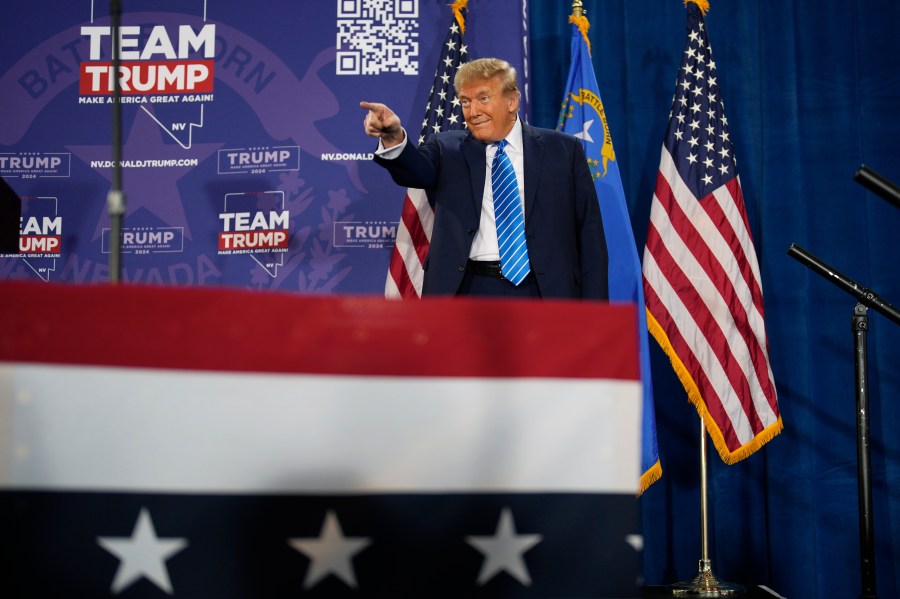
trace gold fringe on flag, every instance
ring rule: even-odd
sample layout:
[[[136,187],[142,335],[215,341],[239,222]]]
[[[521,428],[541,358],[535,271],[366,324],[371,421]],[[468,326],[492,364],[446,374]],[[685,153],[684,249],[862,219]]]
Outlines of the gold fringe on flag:
[[[704,421],[708,432],[723,462],[730,465],[748,457],[783,430],[783,424],[781,416],[775,422],[759,433],[752,440],[733,452],[729,449],[722,433],[717,423],[709,413],[705,402],[695,381],[677,354],[661,325],[653,316],[649,309],[646,309],[649,331],[657,341],[664,352],[668,356],[677,376],[688,395],[688,399],[695,407],[699,415]]]
[[[451,6],[456,20],[460,27],[462,33],[465,34],[465,18],[462,11],[467,8],[468,0],[455,0]]]
[[[590,53],[590,42],[588,38],[588,32],[590,25],[586,16],[582,15],[578,16],[570,15],[568,21],[572,24],[576,25],[581,33],[587,45],[588,50]]]
[[[710,7],[709,0],[684,0],[684,4],[686,7],[688,3],[691,2],[695,3],[700,9],[702,14],[705,16],[708,11]]]
[[[637,495],[639,497],[655,482],[661,478],[662,474],[661,462],[657,459],[656,463],[641,476],[639,482],[639,489]]]

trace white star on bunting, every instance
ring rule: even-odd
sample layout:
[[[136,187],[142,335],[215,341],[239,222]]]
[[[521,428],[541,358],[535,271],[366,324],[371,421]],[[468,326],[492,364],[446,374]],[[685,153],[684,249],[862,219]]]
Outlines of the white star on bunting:
[[[504,508],[501,512],[496,531],[493,536],[466,536],[466,541],[485,555],[485,559],[478,578],[478,583],[482,585],[501,572],[505,571],[525,586],[530,586],[531,579],[522,555],[542,540],[542,535],[517,535],[510,508]]]
[[[144,576],[169,595],[174,593],[165,564],[165,561],[188,546],[187,540],[183,538],[171,538],[161,539],[157,537],[149,512],[146,508],[142,508],[134,527],[131,537],[97,537],[97,543],[121,560],[111,586],[112,593],[117,594]]]
[[[351,561],[354,556],[371,544],[371,539],[359,537],[345,537],[337,517],[333,511],[328,511],[318,538],[293,538],[288,540],[288,544],[296,550],[306,555],[311,561],[304,583],[304,588],[311,588],[328,575],[333,574],[352,588],[358,587]]]

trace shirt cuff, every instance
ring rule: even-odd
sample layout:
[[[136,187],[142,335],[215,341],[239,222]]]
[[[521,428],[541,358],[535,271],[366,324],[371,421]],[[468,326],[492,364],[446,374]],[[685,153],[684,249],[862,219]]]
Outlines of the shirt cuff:
[[[401,154],[407,143],[408,137],[404,128],[403,130],[403,140],[396,146],[389,148],[385,148],[381,139],[379,139],[377,148],[374,154],[383,159],[389,160],[397,158]]]

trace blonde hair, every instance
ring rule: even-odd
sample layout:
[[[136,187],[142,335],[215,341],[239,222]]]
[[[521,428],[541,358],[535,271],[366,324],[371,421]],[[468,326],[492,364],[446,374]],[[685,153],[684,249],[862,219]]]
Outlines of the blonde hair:
[[[519,94],[516,72],[515,68],[505,60],[494,58],[482,58],[465,63],[459,67],[454,79],[454,87],[458,95],[460,89],[476,80],[488,80],[499,76],[503,92]]]

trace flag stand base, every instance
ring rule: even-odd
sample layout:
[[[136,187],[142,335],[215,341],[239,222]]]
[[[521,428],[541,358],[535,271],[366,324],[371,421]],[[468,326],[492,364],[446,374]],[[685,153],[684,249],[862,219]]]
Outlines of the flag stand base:
[[[682,597],[697,597],[706,598],[738,596],[744,594],[746,590],[742,585],[719,581],[712,572],[709,560],[699,560],[699,570],[696,576],[689,581],[677,583],[670,586],[673,596]]]
[[[670,586],[672,596],[709,598],[738,596],[744,594],[747,589],[740,585],[719,581],[712,572],[708,548],[707,456],[706,425],[702,416],[699,420],[700,446],[700,501],[701,523],[701,558],[698,563],[698,573],[689,581],[677,583]]]

